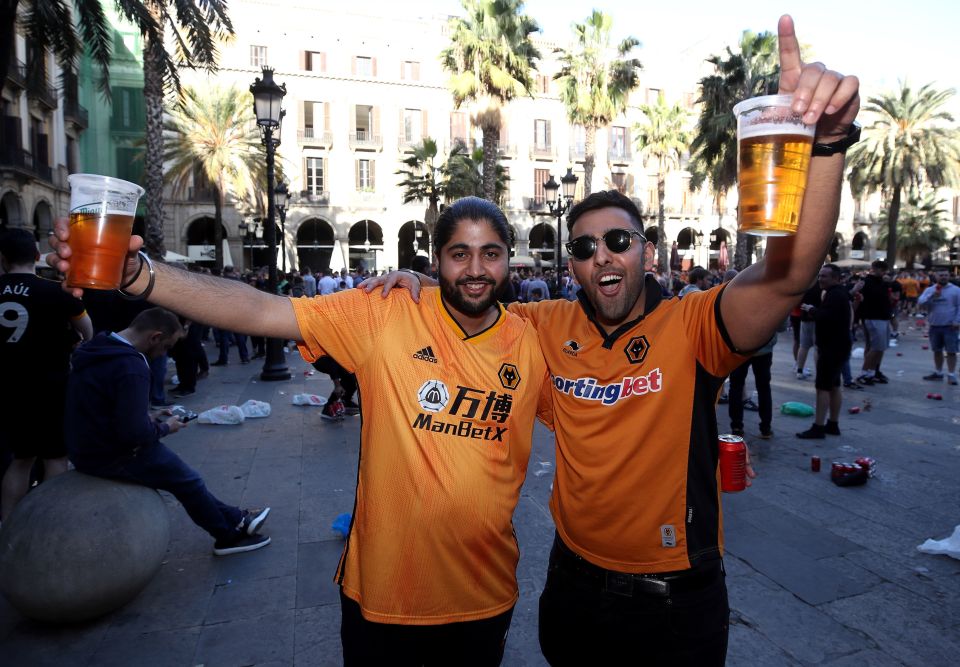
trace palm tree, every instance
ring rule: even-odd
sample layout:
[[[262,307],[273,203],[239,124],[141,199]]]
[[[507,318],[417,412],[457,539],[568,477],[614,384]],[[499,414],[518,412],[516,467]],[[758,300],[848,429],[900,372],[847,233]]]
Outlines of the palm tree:
[[[914,91],[907,83],[901,83],[899,91],[869,98],[863,110],[875,120],[864,129],[862,141],[851,149],[848,160],[850,185],[855,195],[880,190],[888,201],[886,243],[888,261],[892,263],[897,254],[898,221],[904,188],[927,186],[935,188],[958,183],[960,159],[960,138],[956,129],[943,124],[953,122],[953,116],[941,107],[954,95],[954,89],[936,90],[929,83]]]
[[[702,106],[691,148],[691,188],[698,188],[709,177],[716,201],[722,199],[737,182],[737,154],[736,121],[731,108],[737,103],[755,96],[776,93],[778,86],[779,73],[777,36],[767,32],[757,34],[747,31],[742,34],[737,54],[727,47],[726,56],[714,55],[706,60],[714,66],[715,73],[700,80],[701,93],[698,101]],[[748,235],[738,231],[734,262],[736,268],[741,269],[748,265],[750,256]]]
[[[671,169],[678,168],[682,154],[688,150],[692,134],[687,128],[689,114],[678,102],[669,107],[662,92],[658,96],[657,104],[651,105],[641,105],[640,109],[646,118],[646,122],[635,125],[635,139],[638,151],[646,160],[655,159],[657,167],[658,209],[658,239],[657,258],[659,270],[663,272],[669,270],[669,259],[665,229],[665,206],[664,201],[666,176]]]
[[[165,255],[163,224],[163,111],[164,91],[180,91],[178,67],[183,65],[215,71],[218,56],[217,43],[234,34],[225,0],[114,0],[117,11],[126,19],[137,26],[144,38],[144,91],[146,115],[146,149],[144,159],[144,176],[147,236],[145,240],[147,252],[156,259]],[[51,49],[64,69],[74,72],[84,47],[88,49],[101,72],[97,87],[109,99],[109,72],[113,37],[108,19],[99,0],[0,0],[0,44],[13,44],[17,14],[22,4],[22,25],[27,39],[39,49]],[[4,81],[9,65],[11,49],[4,47],[0,49],[0,81]],[[175,47],[172,53],[166,50],[164,38],[168,27]]]
[[[532,96],[533,70],[540,55],[529,36],[539,30],[536,21],[521,13],[524,0],[460,0],[467,16],[450,19],[451,45],[441,52],[441,61],[445,69],[451,73],[449,84],[457,109],[466,102],[472,103],[474,120],[481,128],[483,136],[483,197],[493,200],[495,196],[495,180],[502,107],[518,96]]]
[[[265,160],[248,93],[233,87],[226,89],[213,86],[201,88],[186,87],[182,89],[182,100],[167,117],[164,124],[166,146],[162,160],[168,164],[167,177],[175,193],[179,193],[192,183],[197,171],[201,172],[212,185],[214,192],[215,222],[215,265],[220,270],[223,266],[223,249],[222,216],[226,198],[230,196],[238,207],[251,210],[261,209],[266,196],[263,186],[266,182]]]
[[[635,37],[625,37],[614,50],[611,45],[612,17],[594,9],[591,15],[583,24],[574,24],[575,46],[570,49],[556,49],[563,67],[554,77],[560,84],[560,97],[565,105],[570,123],[583,126],[585,136],[584,159],[584,198],[592,192],[592,178],[595,165],[595,142],[597,129],[607,126],[619,115],[625,112],[630,92],[639,84],[638,73],[643,67],[638,59],[627,57],[631,50],[641,43]]]
[[[402,160],[405,167],[394,173],[403,177],[399,184],[403,189],[403,204],[425,200],[428,204],[424,219],[430,238],[433,239],[434,227],[439,214],[439,203],[448,199],[449,169],[454,160],[463,155],[464,148],[462,144],[456,143],[444,163],[440,163],[438,159],[439,152],[437,142],[429,137],[424,137],[421,143],[413,147],[411,155]]]
[[[477,148],[472,153],[462,152],[456,155],[452,155],[447,165],[448,178],[447,195],[446,202],[468,196],[484,197],[484,182],[483,177],[485,161],[485,154],[481,148]],[[499,164],[495,164],[494,195],[491,201],[502,207],[505,203],[509,180],[506,168]]]
[[[904,261],[906,268],[912,268],[917,256],[926,257],[949,242],[949,235],[942,225],[949,222],[949,217],[945,208],[947,200],[937,197],[934,192],[928,192],[923,195],[913,192],[907,197],[907,202],[898,216],[896,231],[896,240],[899,256]],[[889,244],[889,225],[880,229],[878,236],[878,244]],[[881,222],[889,222],[889,214],[885,211],[880,214]]]

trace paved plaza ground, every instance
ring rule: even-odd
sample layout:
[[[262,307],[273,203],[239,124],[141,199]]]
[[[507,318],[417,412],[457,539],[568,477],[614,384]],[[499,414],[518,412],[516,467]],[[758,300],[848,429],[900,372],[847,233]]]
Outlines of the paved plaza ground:
[[[747,413],[747,435],[760,476],[748,492],[724,496],[727,582],[732,605],[728,665],[945,666],[960,662],[960,561],[920,553],[915,548],[927,538],[948,536],[960,519],[960,389],[922,381],[932,364],[919,331],[905,330],[899,347],[890,350],[882,366],[891,384],[846,392],[842,436],[806,442],[794,438],[811,420],[775,414],[773,440],[759,441],[755,413]],[[271,402],[273,415],[236,426],[192,425],[164,441],[204,475],[210,488],[225,501],[250,506],[269,504],[274,508],[266,527],[274,543],[260,551],[217,559],[211,555],[212,540],[167,496],[174,536],[160,573],[135,601],[99,620],[74,627],[48,627],[23,618],[0,597],[0,664],[7,666],[145,666],[340,665],[338,593],[332,578],[343,542],[329,529],[336,515],[352,510],[359,441],[359,418],[336,424],[322,423],[318,408],[291,406],[291,396],[299,391],[326,395],[331,385],[324,375],[304,376],[309,367],[295,352],[287,356],[294,380],[280,383],[260,383],[256,365],[239,365],[233,352],[231,365],[211,369],[211,375],[184,404],[198,411],[221,403],[238,404],[250,398]],[[514,518],[522,554],[518,572],[521,592],[503,661],[505,666],[544,665],[537,643],[537,604],[554,529],[547,505],[554,458],[551,433],[538,425],[526,483]],[[796,381],[791,370],[789,334],[783,334],[774,354],[773,390],[775,407],[790,399],[813,403],[813,381]],[[878,460],[878,475],[862,488],[839,488],[829,482],[829,461],[869,455]],[[847,416],[846,407],[870,399],[873,409]],[[819,474],[810,472],[810,455],[820,455],[825,467]],[[719,406],[721,431],[727,430],[726,406]],[[924,398],[931,389],[944,394],[943,402]]]

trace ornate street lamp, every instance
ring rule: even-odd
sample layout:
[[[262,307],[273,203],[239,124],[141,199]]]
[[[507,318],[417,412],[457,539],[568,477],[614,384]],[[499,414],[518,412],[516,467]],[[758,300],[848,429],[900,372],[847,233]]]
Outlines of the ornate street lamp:
[[[285,231],[285,219],[289,195],[287,184],[282,180],[276,187],[274,191],[275,205],[277,212],[279,213],[281,225],[281,247],[282,269],[284,276],[287,270],[286,265],[286,253],[285,242],[286,238]]]
[[[567,172],[561,179],[561,184],[556,183],[551,173],[548,181],[543,184],[544,191],[550,214],[556,217],[556,250],[555,267],[556,293],[559,297],[561,284],[561,259],[562,249],[561,232],[562,218],[572,205],[575,194],[578,177],[572,173],[572,169],[568,168]],[[562,196],[560,193],[562,184]]]
[[[267,193],[274,193],[274,173],[275,151],[279,143],[279,132],[284,112],[281,107],[282,100],[286,92],[285,86],[278,85],[273,81],[273,69],[264,66],[261,78],[257,78],[251,86],[250,91],[254,98],[254,110],[266,150],[267,172]],[[266,351],[264,363],[260,378],[265,381],[289,380],[292,375],[286,365],[283,349],[283,342],[278,339],[271,338],[266,341]],[[268,292],[277,295],[277,268],[276,253],[277,249],[274,196],[267,196],[268,207],[266,225],[266,232],[269,254]],[[278,137],[272,136],[275,130]]]

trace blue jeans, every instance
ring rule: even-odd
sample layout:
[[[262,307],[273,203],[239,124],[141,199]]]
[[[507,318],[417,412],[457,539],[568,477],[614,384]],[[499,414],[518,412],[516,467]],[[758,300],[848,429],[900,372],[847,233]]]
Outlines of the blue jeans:
[[[241,360],[243,362],[249,361],[249,355],[246,344],[247,340],[247,336],[243,334],[238,334],[218,329],[215,329],[216,338],[219,349],[219,355],[217,363],[224,364],[228,362],[229,351],[231,342],[236,342]]]
[[[209,492],[199,474],[191,468],[176,454],[159,441],[152,445],[141,448],[137,452],[109,461],[92,461],[79,458],[73,462],[80,472],[95,476],[126,481],[169,492],[177,498],[193,521],[217,540],[236,537],[243,513],[239,508],[226,505]]]

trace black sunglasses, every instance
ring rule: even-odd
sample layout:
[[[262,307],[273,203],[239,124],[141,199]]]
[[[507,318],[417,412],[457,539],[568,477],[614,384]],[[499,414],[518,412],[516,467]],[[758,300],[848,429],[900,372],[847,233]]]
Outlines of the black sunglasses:
[[[646,239],[639,231],[624,229],[613,229],[606,232],[601,238],[609,251],[618,254],[625,252],[631,247],[633,235],[642,239],[642,243],[646,243]],[[600,238],[584,235],[569,241],[565,246],[570,256],[579,261],[589,260],[596,252]]]

